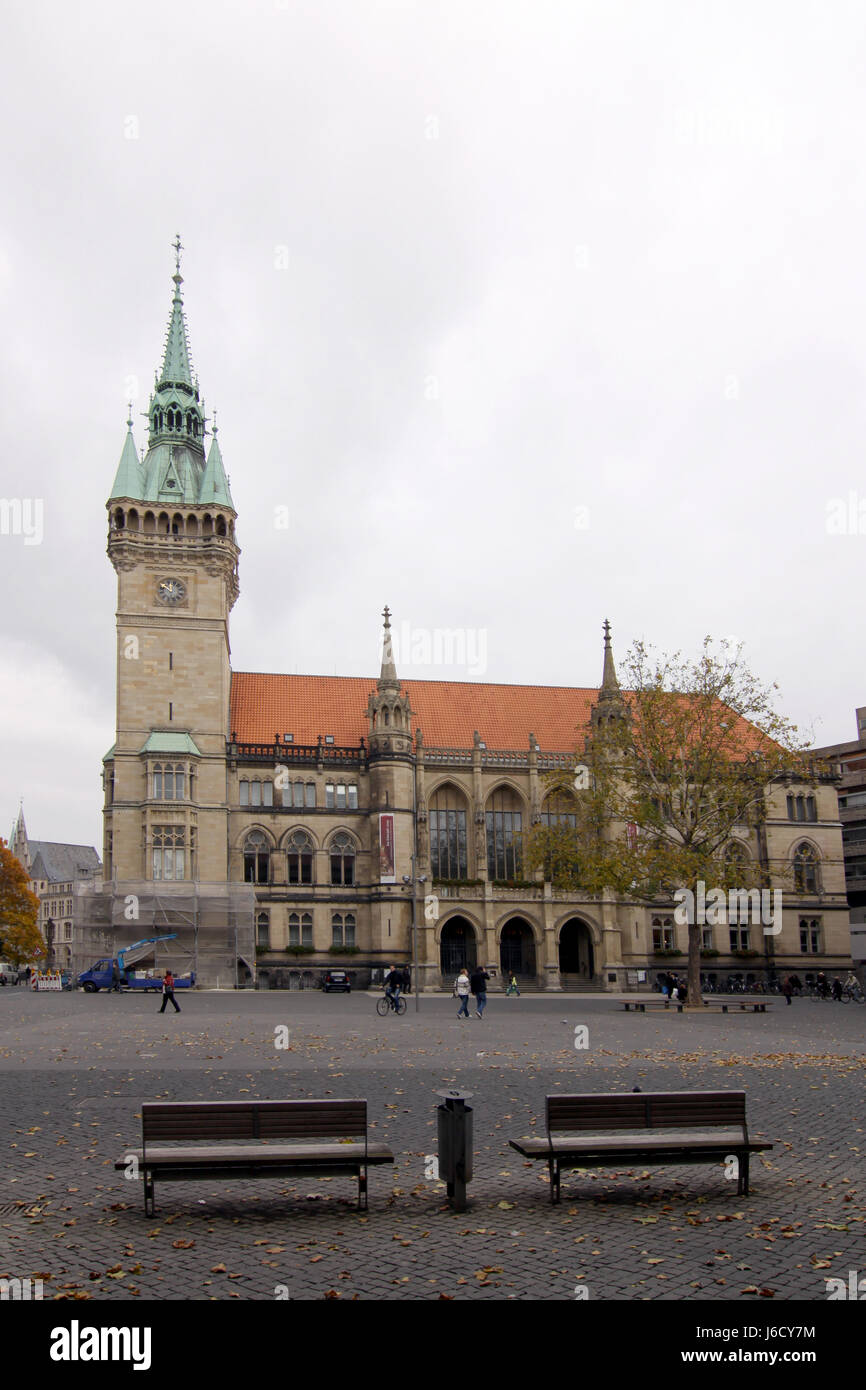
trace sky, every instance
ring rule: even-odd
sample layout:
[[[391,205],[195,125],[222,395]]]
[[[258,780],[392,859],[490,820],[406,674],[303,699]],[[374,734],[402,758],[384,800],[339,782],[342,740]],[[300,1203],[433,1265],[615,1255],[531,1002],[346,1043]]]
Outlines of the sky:
[[[866,704],[862,662],[866,407],[866,160],[866,13],[859,3],[491,0],[391,3],[387,0],[101,3],[6,2],[0,74],[0,306],[0,409],[4,438],[0,501],[0,833],[8,834],[21,797],[32,837],[101,845],[101,758],[114,741],[116,576],[106,556],[107,502],[133,401],[136,444],[169,317],[176,232],[183,241],[184,297],[192,354],[209,414],[217,407],[220,443],[238,514],[241,595],[230,621],[233,669],[377,676],[382,606],[391,607],[402,676],[594,687],[601,681],[603,619],[611,620],[615,653],[642,639],[662,651],[697,654],[705,634],[738,640],[753,671],[780,686],[779,708],[821,744],[856,738],[854,707]]]

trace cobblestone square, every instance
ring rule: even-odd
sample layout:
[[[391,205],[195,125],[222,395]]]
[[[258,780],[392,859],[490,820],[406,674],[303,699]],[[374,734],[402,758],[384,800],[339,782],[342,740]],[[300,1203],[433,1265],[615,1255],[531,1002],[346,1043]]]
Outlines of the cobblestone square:
[[[196,993],[181,998],[182,1014],[159,1016],[157,998],[128,995],[39,995],[8,987],[0,993],[0,1276],[42,1278],[45,1299],[354,1299],[825,1300],[827,1279],[865,1273],[866,1116],[864,1006],[798,1000],[764,1015],[626,1014],[615,997],[562,995],[492,996],[484,1019],[458,1020],[450,997],[425,996],[402,1017],[377,1018],[374,994]],[[141,1182],[126,1182],[113,1162],[140,1141],[140,1105],[147,1100],[309,1097],[367,1097],[371,1136],[392,1146],[395,1167],[370,1169],[370,1211],[357,1213],[352,1178],[156,1185],[157,1216],[144,1216]],[[550,1207],[545,1165],[526,1163],[507,1141],[543,1128],[547,1092],[656,1089],[745,1089],[750,1137],[774,1142],[773,1150],[752,1160],[752,1195],[740,1198],[720,1165],[563,1173],[562,1204]],[[467,1213],[450,1211],[443,1186],[428,1176],[436,1149],[436,1090],[451,1085],[473,1091],[475,1170]],[[589,1029],[586,1049],[573,1046],[578,1024]],[[289,1049],[275,1046],[283,1028],[289,1029]]]

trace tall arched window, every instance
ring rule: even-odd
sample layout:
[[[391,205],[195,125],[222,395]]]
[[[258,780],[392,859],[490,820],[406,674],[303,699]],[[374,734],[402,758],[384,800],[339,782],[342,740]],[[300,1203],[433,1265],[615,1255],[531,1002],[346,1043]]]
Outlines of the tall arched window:
[[[251,831],[247,837],[244,847],[244,882],[261,883],[267,883],[269,879],[269,848],[267,839],[262,831]]]
[[[521,871],[522,803],[514,791],[507,787],[496,790],[488,800],[486,815],[488,874],[490,880],[518,878]]]
[[[313,880],[313,863],[314,845],[309,835],[304,830],[296,830],[291,835],[287,845],[288,867],[288,884],[311,884]]]
[[[332,885],[351,885],[355,883],[355,846],[349,835],[344,832],[338,832],[332,839],[330,847],[330,876]]]
[[[576,810],[573,798],[563,791],[555,791],[544,800],[540,817],[541,823],[547,826],[556,825],[567,825],[575,828],[577,823]]]
[[[804,842],[797,847],[794,856],[794,877],[795,891],[806,894],[816,894],[819,890],[819,882],[818,861],[816,853],[810,845]]]
[[[153,830],[152,860],[154,880],[170,881],[185,879],[185,847],[186,841],[184,828],[177,826],[156,826]]]
[[[428,821],[431,871],[434,878],[453,879],[465,879],[468,875],[467,830],[466,799],[453,785],[446,785],[436,791],[430,799],[428,810]]]
[[[256,917],[256,946],[263,948],[267,948],[270,944],[270,917],[268,912],[264,911],[258,913]]]

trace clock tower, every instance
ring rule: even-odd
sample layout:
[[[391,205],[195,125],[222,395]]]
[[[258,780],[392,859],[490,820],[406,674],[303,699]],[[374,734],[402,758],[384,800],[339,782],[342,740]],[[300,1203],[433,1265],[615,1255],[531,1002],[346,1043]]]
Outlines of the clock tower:
[[[148,443],[141,459],[135,447],[131,417],[109,502],[108,554],[117,574],[117,692],[116,741],[105,760],[105,874],[116,882],[153,881],[153,886],[194,882],[223,883],[227,880],[226,746],[230,689],[229,615],[238,595],[238,548],[235,538],[236,517],[214,424],[206,452],[207,419],[192,366],[181,292],[180,241],[178,237],[172,302],[162,365],[155,378],[147,412]]]

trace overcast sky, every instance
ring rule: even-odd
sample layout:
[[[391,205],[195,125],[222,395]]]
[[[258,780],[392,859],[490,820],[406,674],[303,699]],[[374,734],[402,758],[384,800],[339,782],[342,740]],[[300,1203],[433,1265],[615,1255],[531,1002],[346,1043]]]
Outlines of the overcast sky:
[[[127,396],[136,391],[136,442],[169,315],[174,234],[180,230],[191,350],[208,408],[218,407],[220,439],[238,513],[241,590],[230,628],[234,669],[376,676],[381,607],[393,608],[401,675],[580,686],[600,683],[603,618],[610,617],[617,652],[637,638],[695,653],[705,633],[739,638],[756,673],[782,687],[782,710],[823,743],[855,737],[854,706],[863,703],[866,387],[866,11],[857,3],[475,0],[419,4],[345,0],[72,4],[6,1],[0,96],[4,132],[0,216],[2,497],[43,502],[43,540],[0,534],[0,833],[7,835],[21,795],[33,838],[95,843],[101,853],[101,758],[114,740],[115,574],[106,556],[106,502],[124,440]],[[411,664],[439,628],[467,632],[469,665]]]

